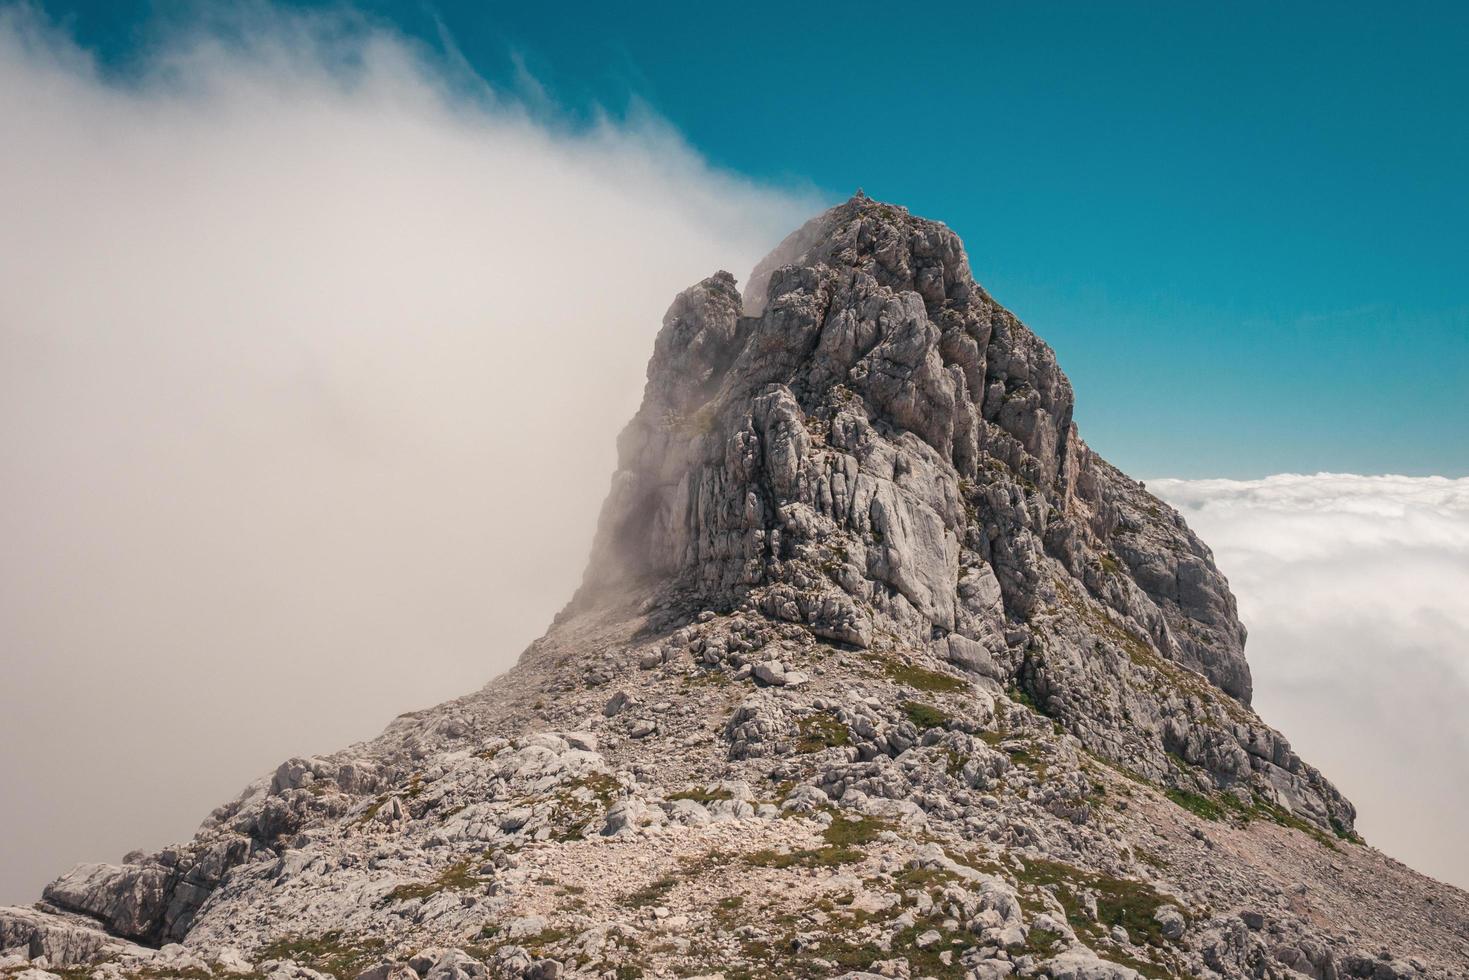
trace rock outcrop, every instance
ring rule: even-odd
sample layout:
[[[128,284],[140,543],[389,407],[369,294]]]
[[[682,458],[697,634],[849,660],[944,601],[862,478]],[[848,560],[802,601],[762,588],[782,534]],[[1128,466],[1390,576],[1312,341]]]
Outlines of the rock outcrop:
[[[619,458],[582,588],[514,669],[472,696],[399,718],[377,739],[329,757],[291,760],[213,814],[191,843],[114,865],[83,865],[54,881],[35,910],[0,910],[1,971],[90,964],[99,977],[252,973],[275,977],[392,978],[705,976],[1450,978],[1469,976],[1469,896],[1406,870],[1356,838],[1353,806],[1250,708],[1251,680],[1234,600],[1208,549],[1172,509],[1090,451],[1072,423],[1073,393],[1051,350],[974,281],[961,242],[944,226],[859,196],[805,224],[755,270],[744,293],[721,271],[677,296],[655,344],[642,406],[619,440]]]
[[[776,249],[783,265],[756,274],[767,290],[751,317],[731,275],[719,272],[676,298],[654,348],[643,405],[619,440],[620,459],[579,604],[595,603],[612,588],[683,589],[696,601],[724,611],[744,603],[831,640],[868,649],[877,633],[1024,692],[1093,751],[1168,784],[1264,798],[1329,830],[1350,832],[1353,808],[1279,736],[1246,712],[1252,685],[1234,600],[1208,549],[1170,508],[1088,450],[1072,423],[1073,391],[1049,348],[974,282],[959,238],[943,226],[859,197],[813,220]]]

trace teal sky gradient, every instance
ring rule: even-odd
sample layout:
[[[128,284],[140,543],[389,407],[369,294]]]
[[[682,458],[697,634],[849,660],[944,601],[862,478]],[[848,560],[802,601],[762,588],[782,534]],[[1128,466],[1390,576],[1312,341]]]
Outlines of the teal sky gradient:
[[[949,223],[965,240],[977,279],[1054,346],[1078,393],[1077,419],[1090,444],[1135,475],[1254,477],[1281,471],[1469,475],[1469,4],[1330,3],[764,4],[549,4],[364,0],[353,6],[564,120],[647,111],[666,120],[714,164],[764,182],[813,188],[835,201],[857,189]],[[169,26],[198,14],[198,4],[56,0],[38,5],[120,73]]]

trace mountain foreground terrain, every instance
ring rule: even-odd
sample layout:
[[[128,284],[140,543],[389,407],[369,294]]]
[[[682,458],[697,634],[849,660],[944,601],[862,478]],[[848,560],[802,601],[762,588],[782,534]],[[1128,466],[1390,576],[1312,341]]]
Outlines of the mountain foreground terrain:
[[[654,346],[643,404],[619,440],[619,459],[582,588],[513,669],[471,696],[397,718],[380,737],[329,756],[290,760],[210,815],[192,842],[66,872],[33,907],[0,909],[0,974],[25,978],[269,977],[273,980],[466,980],[485,977],[933,977],[1122,980],[1139,977],[1469,978],[1469,895],[1413,872],[1358,839],[1352,805],[1250,709],[1251,677],[1234,600],[1206,547],[1172,509],[1087,449],[1072,422],[1073,394],[1050,349],[976,284],[952,231],[859,195],[801,227],[753,272],[744,292],[722,271],[677,296]]]

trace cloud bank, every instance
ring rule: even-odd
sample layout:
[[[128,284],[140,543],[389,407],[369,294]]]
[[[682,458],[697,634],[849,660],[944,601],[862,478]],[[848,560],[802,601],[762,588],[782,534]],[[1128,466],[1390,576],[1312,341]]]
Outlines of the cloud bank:
[[[710,168],[659,121],[637,115],[574,127],[485,85],[402,38],[350,17],[287,15],[257,7],[247,16],[174,35],[124,79],[105,75],[68,40],[21,8],[0,10],[0,540],[0,644],[7,672],[0,693],[0,781],[11,800],[0,829],[0,902],[33,900],[44,880],[80,860],[103,860],[191,835],[195,821],[287,755],[326,751],[376,733],[398,712],[469,692],[511,664],[577,584],[614,461],[614,435],[635,409],[653,336],[673,293],[722,267],[740,275],[819,203],[810,195],[757,186]]]
[[[1464,814],[1469,811],[1469,549],[1469,479],[1320,474],[1274,476],[1260,480],[1149,480],[1148,487],[1178,508],[1212,549],[1238,598],[1242,618],[1250,631],[1247,653],[1256,679],[1256,706],[1265,719],[1284,731],[1304,758],[1317,765],[1359,806],[1359,828],[1369,841],[1427,874],[1469,887],[1469,835],[1464,834]]]

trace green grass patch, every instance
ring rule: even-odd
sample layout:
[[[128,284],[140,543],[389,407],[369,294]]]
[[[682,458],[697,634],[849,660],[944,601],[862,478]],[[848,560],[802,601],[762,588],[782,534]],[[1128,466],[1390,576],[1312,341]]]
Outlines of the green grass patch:
[[[961,951],[973,944],[972,937],[962,932],[952,932],[942,929],[935,923],[920,921],[899,931],[892,939],[892,952],[907,959],[913,975],[923,977],[962,977],[964,972],[958,958]],[[924,949],[917,946],[917,938],[931,929],[940,932],[940,940]],[[954,961],[952,965],[945,965],[940,955],[945,951],[952,952]]]
[[[694,673],[683,675],[680,682],[681,686],[685,688],[707,687],[728,686],[731,682],[730,678],[726,672],[714,667],[700,667]]]
[[[718,850],[711,850],[700,855],[688,856],[680,859],[678,872],[663,875],[645,886],[629,894],[624,901],[636,908],[660,904],[672,889],[682,882],[692,881],[702,875],[726,868],[738,856]]]
[[[862,940],[849,936],[822,941],[814,950],[805,947],[798,952],[791,941],[794,933],[779,942],[747,941],[742,946],[743,957],[753,962],[754,966],[720,964],[723,975],[729,980],[753,980],[775,976],[800,980],[813,980],[851,971],[868,971],[874,962],[899,957],[906,959],[913,976],[959,979],[965,975],[957,954],[974,943],[972,937],[939,929],[935,924],[920,922],[901,930],[893,936],[890,946],[882,946],[871,940]],[[930,929],[936,929],[942,935],[938,942],[926,948],[919,948],[916,939]],[[954,954],[952,964],[944,964],[942,954],[947,951]],[[813,954],[830,965],[821,967],[812,962]]]
[[[1205,795],[1177,788],[1164,788],[1163,793],[1169,800],[1200,817],[1213,821],[1236,820],[1244,825],[1255,819],[1268,820],[1282,826],[1307,834],[1329,849],[1338,850],[1338,841],[1321,828],[1257,794],[1248,806],[1229,793]],[[1336,837],[1351,840],[1337,832]]]
[[[1044,714],[1044,712],[1038,705],[1030,694],[1017,686],[1012,685],[1007,689],[1006,693],[1009,698],[1016,703],[1022,705],[1039,714]]]
[[[828,748],[847,746],[850,742],[850,733],[847,727],[829,715],[820,713],[801,718],[798,723],[799,735],[797,742],[797,751],[803,753],[813,753]]]
[[[1249,813],[1260,818],[1269,820],[1285,827],[1297,830],[1310,836],[1329,849],[1339,850],[1337,840],[1330,836],[1320,827],[1263,798],[1257,794]]]
[[[213,975],[206,970],[195,967],[182,968],[172,967],[142,968],[122,975],[128,980],[211,980]],[[91,980],[91,968],[62,968],[50,967],[46,972],[52,973],[66,980]],[[231,974],[232,980],[264,980],[264,975],[257,971],[249,974]]]
[[[926,890],[935,887],[941,887],[959,881],[959,875],[941,868],[916,867],[918,868],[908,868],[894,875],[894,881],[905,886],[921,888]]]
[[[637,908],[659,905],[678,883],[680,879],[670,876],[666,876],[655,880],[647,885],[630,893],[624,900],[627,905]]]
[[[1025,861],[1025,867],[1015,875],[1017,882],[1032,889],[1049,888],[1066,909],[1069,922],[1075,930],[1095,937],[1114,926],[1122,926],[1135,941],[1162,948],[1168,944],[1161,931],[1161,926],[1152,916],[1167,901],[1148,884],[1133,879],[1113,877],[1086,871],[1064,863],[1040,859]],[[1098,920],[1095,924],[1082,913],[1081,892],[1092,890],[1096,896]]]
[[[516,940],[517,944],[526,947],[534,956],[543,956],[547,952],[546,948],[577,935],[573,931],[555,928],[548,928],[535,935],[526,937]]]
[[[341,931],[333,930],[316,937],[293,936],[279,939],[259,948],[253,957],[258,961],[273,960],[290,960],[343,980],[352,980],[367,967],[379,959],[386,945],[385,940],[375,937],[345,937]]]
[[[856,820],[850,820],[837,816],[823,832],[823,836],[828,844],[844,846],[871,843],[884,831],[890,828],[886,821],[869,817],[862,817]]]
[[[1215,797],[1209,796],[1178,788],[1165,788],[1164,795],[1177,805],[1202,818],[1212,821],[1222,821],[1227,817],[1227,811]]]
[[[960,691],[968,688],[968,682],[952,675],[919,667],[894,658],[885,658],[883,662],[883,673],[895,682],[918,691],[941,693]]]
[[[696,787],[673,793],[666,798],[670,801],[677,800],[692,800],[702,804],[706,804],[721,800],[728,800],[733,799],[733,793],[726,789],[720,788]]]
[[[767,848],[748,854],[745,861],[753,866],[781,869],[796,867],[831,867],[860,862],[867,856],[860,846],[875,841],[878,835],[890,827],[885,821],[868,817],[851,821],[837,814],[823,832],[824,846],[783,852]]]
[[[357,826],[362,826],[367,824],[373,820],[387,803],[391,795],[386,793],[378,796],[373,802],[355,822]]]
[[[1365,844],[1365,840],[1360,834],[1353,830],[1348,830],[1344,824],[1336,817],[1331,817],[1330,822],[1333,832],[1339,839],[1352,843],[1359,844]]]
[[[1137,860],[1159,871],[1166,871],[1169,866],[1168,861],[1160,855],[1147,849],[1134,846],[1133,851]]]
[[[609,804],[615,801],[621,789],[621,784],[615,776],[604,773],[593,773],[567,782],[564,787],[567,792],[572,792],[580,788],[585,788],[591,792],[600,803]]]
[[[1032,927],[1029,932],[1027,938],[1027,951],[1043,959],[1051,957],[1058,951],[1058,947],[1065,938],[1064,934],[1058,931],[1037,927]]]
[[[907,701],[900,706],[908,719],[920,730],[944,727],[950,720],[949,715],[937,708],[920,702]]]
[[[1175,970],[1171,970],[1150,962],[1138,959],[1119,949],[1113,948],[1106,951],[1105,958],[1110,961],[1134,970],[1141,976],[1150,980],[1173,980],[1181,976],[1186,977],[1191,975]]]
[[[481,883],[481,879],[471,870],[477,862],[473,859],[466,859],[447,867],[434,881],[401,885],[393,889],[387,897],[392,901],[401,901],[426,898],[446,890],[466,890],[477,888]]]

